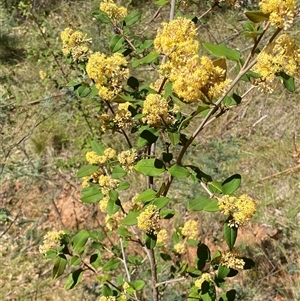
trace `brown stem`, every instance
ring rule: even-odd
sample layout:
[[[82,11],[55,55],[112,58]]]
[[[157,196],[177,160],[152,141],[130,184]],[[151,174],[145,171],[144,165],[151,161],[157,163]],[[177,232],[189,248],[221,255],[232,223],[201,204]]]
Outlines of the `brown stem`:
[[[154,250],[152,249],[150,250],[149,251],[149,257],[150,263],[151,275],[152,289],[153,299],[154,301],[158,301],[159,300],[159,296],[157,284],[157,277],[156,264]]]

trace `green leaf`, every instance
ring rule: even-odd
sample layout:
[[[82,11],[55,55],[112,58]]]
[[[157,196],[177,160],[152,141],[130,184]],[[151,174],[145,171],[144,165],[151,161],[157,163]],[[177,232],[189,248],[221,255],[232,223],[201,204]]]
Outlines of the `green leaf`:
[[[215,212],[219,211],[219,209],[218,200],[212,199],[211,200],[209,204],[208,202],[208,204],[204,206],[203,211],[210,212]]]
[[[224,279],[230,272],[230,268],[224,267],[226,266],[219,265],[218,270],[217,278],[222,279]]]
[[[75,266],[79,265],[82,261],[80,257],[78,256],[73,256],[70,260],[70,264],[71,266]]]
[[[93,17],[97,20],[103,23],[111,23],[111,21],[109,17],[103,12],[99,11],[96,11],[92,12]]]
[[[132,76],[130,76],[127,81],[127,85],[133,89],[134,90],[138,90],[139,88],[139,83],[138,79]]]
[[[157,0],[155,3],[156,5],[161,6],[165,5],[165,4],[169,3],[169,0]]]
[[[234,301],[236,296],[236,290],[232,289],[228,291],[223,293],[220,298],[219,301]]]
[[[218,193],[218,194],[222,193],[222,183],[217,181],[214,181],[210,183],[209,182],[208,187],[209,191],[213,193]]]
[[[169,168],[168,171],[172,176],[179,179],[188,177],[190,173],[188,169],[182,166],[175,164]]]
[[[206,196],[200,195],[194,199],[189,201],[188,204],[188,210],[191,211],[200,211],[204,209],[204,208],[213,200]]]
[[[203,43],[204,48],[210,52],[210,53],[216,57],[225,57],[229,60],[236,61],[238,62],[240,58],[240,55],[238,51],[237,50],[233,50],[229,48],[224,44],[219,44],[217,45],[209,43]]]
[[[222,193],[225,195],[230,195],[234,192],[240,187],[241,183],[241,175],[237,174],[235,174],[225,180],[222,184]]]
[[[173,160],[173,155],[174,154],[170,153],[163,152],[162,154],[162,158],[164,162],[171,162],[172,158]]]
[[[202,275],[203,273],[203,272],[194,267],[188,267],[187,269],[187,273],[192,277],[198,277]]]
[[[268,21],[269,19],[270,14],[264,14],[263,12],[259,11],[247,11],[249,12],[245,12],[246,17],[251,21],[255,23],[258,23],[264,21]]]
[[[109,271],[116,270],[118,267],[120,263],[120,261],[118,259],[114,258],[112,259],[111,259],[103,265],[102,270],[103,271]]]
[[[112,291],[110,287],[105,283],[104,283],[102,287],[102,295],[107,297],[112,295]],[[104,282],[110,278],[106,279],[104,279],[108,277],[106,277],[103,278]]]
[[[168,132],[168,136],[169,140],[173,146],[178,145],[178,144],[180,141],[180,133],[178,132]]]
[[[141,14],[142,13],[138,12],[135,11],[131,13],[124,18],[125,24],[126,26],[130,26],[136,23],[141,18]]]
[[[82,270],[81,268],[77,270],[69,274],[69,275],[65,283],[65,289],[68,290],[72,289],[79,284],[82,280],[83,272],[83,268]]]
[[[244,267],[242,268],[245,270],[251,269],[255,267],[255,263],[252,259],[244,257],[241,257],[245,263]]]
[[[142,159],[135,165],[135,169],[142,174],[148,176],[153,176],[153,177],[157,176],[161,174],[166,170],[162,161],[158,159]]]
[[[167,209],[165,210],[161,210],[160,213],[160,217],[163,219],[168,219],[172,218],[175,214],[175,211],[172,209]]]
[[[90,256],[90,263],[95,269],[99,269],[98,268],[101,264],[101,256],[99,252],[95,253]]]
[[[137,218],[140,214],[140,212],[130,211],[126,216],[121,222],[122,225],[129,225],[127,226],[136,225],[137,223]]]
[[[159,57],[159,53],[158,53],[154,51],[151,52],[144,57],[140,59],[137,59],[133,60],[132,65],[133,68],[135,68],[142,64],[149,64],[153,62]]]
[[[74,237],[73,235],[72,242],[72,246],[75,252],[79,254],[82,254],[84,250],[85,246],[85,245],[87,242],[89,237],[89,233],[87,230],[83,229],[82,228]]]
[[[110,216],[111,215],[117,212],[120,208],[120,200],[118,198],[118,192],[115,190],[111,190],[110,189],[109,194],[110,199],[108,200],[107,207],[107,212]]]
[[[125,237],[125,238],[133,236],[131,234],[125,227],[119,226],[117,230],[117,232],[120,236]]]
[[[93,165],[89,164],[91,165],[86,165],[81,167],[78,171],[76,175],[77,178],[80,178],[88,176],[92,174],[98,170],[99,168],[99,166]]]
[[[82,196],[81,198],[82,202],[87,203],[94,203],[98,202],[103,199],[104,195],[102,193],[99,189],[100,188],[92,187],[87,187],[82,190]]]
[[[132,284],[135,290],[138,291],[142,290],[143,289],[145,285],[145,281],[141,280],[137,280],[132,283]]]
[[[98,141],[93,140],[92,142],[91,140],[91,146],[92,150],[96,152],[99,155],[104,155],[104,149],[102,145],[97,142]]]
[[[67,264],[67,259],[65,255],[63,254],[59,254],[56,258],[52,271],[52,278],[55,279],[59,277],[59,276],[63,274]]]
[[[156,245],[157,237],[154,235],[146,234],[146,236],[145,243],[147,248],[150,249],[154,249]]]
[[[113,54],[114,53],[120,50],[123,46],[124,41],[125,41],[123,37],[119,35],[117,35],[117,34],[113,36],[110,42],[110,46],[109,44],[110,50]]]
[[[139,138],[138,139],[137,145],[138,147],[142,147],[150,144],[155,143],[158,138],[158,133],[157,129],[146,127],[140,134]]]
[[[198,270],[202,271],[205,267],[207,263],[211,260],[211,255],[210,250],[207,245],[203,244],[204,243],[199,243],[197,247],[197,259],[198,257],[197,266]]]
[[[151,200],[155,198],[157,193],[157,192],[152,189],[148,189],[144,191],[136,198],[135,202],[141,201],[146,202]]]
[[[86,97],[91,91],[91,89],[90,88],[83,85],[77,88],[79,89],[76,89],[76,94],[80,97]]]
[[[226,242],[230,250],[232,250],[236,241],[237,236],[238,232],[238,228],[234,227],[230,227],[228,224],[228,220],[227,222],[225,222],[223,230],[223,234]]]
[[[120,182],[117,188],[119,190],[126,190],[130,187],[130,183],[125,181],[124,182]]]
[[[153,203],[153,205],[154,205],[159,209],[160,209],[166,206],[169,202],[169,198],[165,197],[161,197],[156,199],[155,199]]]
[[[294,92],[296,89],[295,84],[294,77],[288,75],[284,72],[280,72],[278,75],[278,77],[280,77],[283,81],[284,87],[290,92]]]
[[[111,175],[113,179],[119,179],[125,176],[128,173],[119,165],[117,165],[113,168],[112,173]]]

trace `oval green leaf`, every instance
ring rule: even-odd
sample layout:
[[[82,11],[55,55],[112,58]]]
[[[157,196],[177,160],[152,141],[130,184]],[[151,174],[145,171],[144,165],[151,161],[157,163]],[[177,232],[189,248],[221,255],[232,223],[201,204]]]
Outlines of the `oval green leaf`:
[[[166,170],[162,161],[158,159],[142,159],[135,165],[135,169],[142,174],[148,176],[153,176],[153,177],[157,176],[161,174]]]
[[[230,227],[226,221],[224,225],[223,232],[224,238],[230,250],[232,250],[236,241],[237,236],[238,232],[238,228],[234,227]]]
[[[82,228],[72,239],[72,244],[73,248],[76,253],[81,254],[83,253],[84,249],[89,237],[89,233],[87,230],[83,229]]]
[[[59,276],[63,274],[67,264],[67,259],[65,255],[63,254],[59,254],[56,258],[52,271],[52,278],[55,279],[59,277]]]
[[[190,173],[190,171],[186,168],[182,166],[175,164],[169,168],[168,171],[172,176],[179,179],[188,177]]]
[[[227,179],[222,183],[222,193],[225,195],[230,195],[234,192],[240,187],[241,183],[241,175],[237,174],[235,174],[233,175]]]
[[[83,272],[83,268],[82,270],[81,268],[77,270],[69,274],[69,275],[65,283],[65,289],[69,290],[72,289],[79,284],[82,280]]]
[[[240,55],[238,51],[237,50],[233,50],[229,48],[224,44],[220,44],[216,45],[211,43],[202,43],[202,44],[206,50],[207,50],[213,55],[216,57],[225,57],[229,60],[236,61],[238,62],[240,58]]]
[[[85,165],[87,166],[82,166],[78,171],[76,175],[77,178],[80,178],[88,176],[92,174],[98,170],[99,168],[99,166],[93,165]]]

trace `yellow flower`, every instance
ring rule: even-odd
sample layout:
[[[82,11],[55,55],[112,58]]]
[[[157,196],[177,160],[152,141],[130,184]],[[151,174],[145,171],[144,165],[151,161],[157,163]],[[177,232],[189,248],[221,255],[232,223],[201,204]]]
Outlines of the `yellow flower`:
[[[162,229],[158,232],[157,237],[157,244],[161,243],[165,243],[165,241],[166,241],[168,237],[168,233],[166,229]]]
[[[43,72],[45,71],[40,70],[39,73],[40,79],[43,80],[47,77],[47,73]]]
[[[140,214],[137,218],[137,226],[143,231],[150,234],[157,234],[157,233],[159,229],[159,221],[160,219],[159,212],[158,208],[154,205],[148,205],[145,210],[142,212]]]
[[[182,229],[182,234],[189,239],[197,240],[199,235],[199,223],[198,221],[188,220],[184,225]]]
[[[208,281],[206,282],[212,281],[210,274],[206,273],[203,273],[200,278],[198,278],[195,282],[195,286],[199,288],[200,290],[202,287],[202,285],[204,281]]]
[[[118,111],[115,116],[114,121],[118,126],[119,128],[123,129],[131,127],[133,123],[133,120],[132,115],[129,109],[130,103],[128,102],[124,103],[122,103],[118,105]]]
[[[296,5],[295,0],[262,0],[258,3],[263,13],[268,14],[270,14],[269,19],[270,23],[274,26],[281,28],[288,29],[292,25],[295,14],[296,9]]]
[[[106,160],[112,159],[116,156],[116,152],[115,150],[111,148],[108,148],[104,150],[104,156],[108,159]]]
[[[113,0],[104,0],[104,1],[100,3],[100,10],[107,14],[107,16],[111,19],[116,20],[120,20],[126,17],[127,13],[127,8],[122,6],[117,6],[114,2]]]
[[[184,242],[180,242],[182,243],[178,243],[174,245],[174,249],[176,253],[180,254],[184,254],[186,251],[186,247]]]
[[[46,253],[51,249],[55,249],[59,247],[62,238],[65,233],[64,231],[50,231],[45,235],[43,240],[43,244],[39,246],[39,251],[41,254],[45,254]]]
[[[249,196],[244,194],[238,198],[231,196],[225,195],[220,198],[219,197],[218,203],[220,211],[227,215],[231,216],[232,218],[229,223],[229,226],[234,227],[239,227],[245,224],[248,220],[252,218],[256,211],[256,204]]]
[[[116,297],[112,296],[101,296],[99,300],[100,301],[116,301]]]
[[[114,189],[118,187],[117,186],[119,182],[117,179],[113,179],[108,175],[100,175],[100,176],[98,181],[101,188],[101,192],[105,195],[108,195],[109,191]]]
[[[104,54],[97,52],[91,55],[86,66],[86,70],[89,77],[94,80],[96,86],[98,90],[99,96],[105,100],[110,100],[119,93],[122,89],[122,82],[129,77],[129,71],[127,67],[127,62],[124,56],[120,53],[115,53],[110,57],[108,57]]]
[[[227,252],[222,253],[220,264],[229,268],[231,268],[237,270],[243,270],[245,263],[243,259],[237,257],[239,256],[234,252],[230,251],[229,251]]]
[[[197,34],[195,23],[185,18],[181,17],[173,20],[169,23],[162,23],[163,27],[162,29],[159,29],[156,37],[154,41],[154,46],[156,50],[166,55],[174,61],[178,61],[181,65],[186,62],[188,58],[198,53],[199,49],[199,42],[195,38]]]
[[[104,113],[105,114],[101,114],[100,119],[101,129],[104,133],[105,132],[109,129],[110,129],[110,123],[111,119],[109,115]]]
[[[124,170],[129,171],[133,170],[134,166],[134,164],[138,156],[137,157],[137,153],[135,149],[131,149],[131,150],[124,151],[119,154],[118,156],[118,160],[124,169]]]
[[[90,39],[80,31],[74,31],[70,28],[66,28],[62,33],[61,31],[61,40],[63,41],[63,45],[62,49],[63,53],[65,56],[69,56],[71,54],[74,61],[83,61],[87,59],[89,51],[89,44],[91,43],[91,39]]]
[[[158,94],[148,94],[144,102],[142,113],[145,116],[142,118],[143,122],[147,123],[152,126],[157,126],[165,124],[169,124],[172,122],[174,118],[170,115],[168,111],[169,109],[168,101]]]
[[[262,77],[258,84],[261,82],[271,83],[275,78],[276,74],[282,71],[286,73],[291,76],[300,76],[300,48],[292,38],[285,34],[283,34],[277,38],[275,42],[271,43],[258,55],[257,59],[257,63],[252,71],[259,73]]]
[[[105,195],[101,201],[100,199],[99,205],[100,211],[105,213],[107,209],[107,205],[109,200],[109,196],[107,194],[106,197]]]

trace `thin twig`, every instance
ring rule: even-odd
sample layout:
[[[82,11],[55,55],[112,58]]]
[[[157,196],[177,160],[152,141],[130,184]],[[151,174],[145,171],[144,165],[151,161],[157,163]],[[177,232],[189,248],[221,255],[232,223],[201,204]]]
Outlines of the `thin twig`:
[[[123,260],[122,260],[125,270],[128,282],[132,281],[131,280],[131,277],[128,269],[126,260],[125,253],[123,245],[122,238],[119,239],[122,254]]]
[[[183,281],[188,279],[185,277],[179,277],[181,278],[172,279],[157,283],[156,286],[158,287],[162,285],[168,284],[176,282],[178,282]]]
[[[279,172],[273,174],[260,179],[260,181],[264,181],[275,177],[280,175],[290,173],[300,168],[300,164],[299,164],[295,166],[287,169],[283,171]]]

